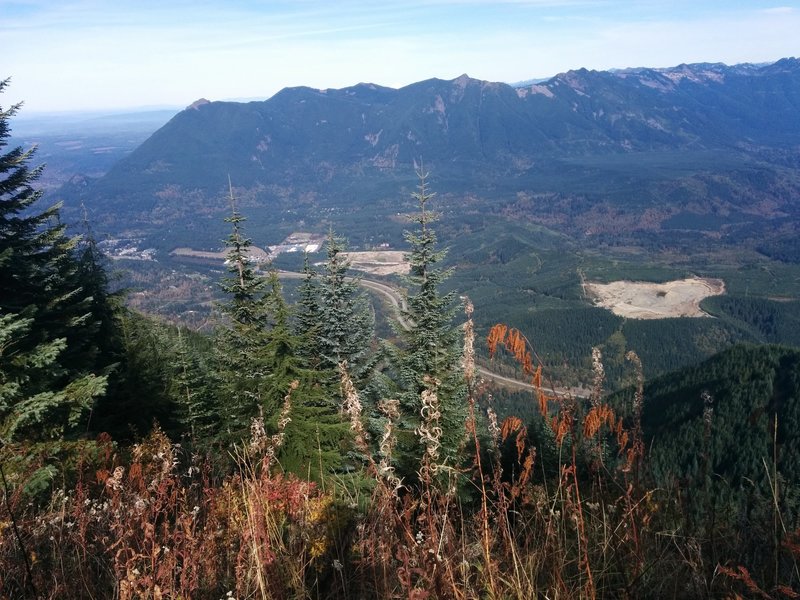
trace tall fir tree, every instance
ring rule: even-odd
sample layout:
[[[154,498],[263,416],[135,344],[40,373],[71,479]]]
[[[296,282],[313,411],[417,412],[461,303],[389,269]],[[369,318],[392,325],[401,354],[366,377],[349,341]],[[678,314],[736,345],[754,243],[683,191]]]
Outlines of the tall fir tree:
[[[123,440],[133,432],[146,433],[146,427],[156,419],[158,411],[151,414],[148,408],[158,397],[141,398],[142,382],[129,380],[126,376],[130,374],[129,360],[137,361],[126,346],[131,317],[124,305],[124,290],[110,291],[109,260],[99,248],[84,207],[83,230],[81,239],[76,249],[77,267],[77,278],[88,302],[86,308],[88,316],[81,337],[75,342],[94,361],[95,371],[107,375],[109,384],[105,395],[97,400],[88,426],[91,432],[107,432],[116,440]],[[134,424],[145,424],[144,430]]]
[[[208,366],[203,359],[203,354],[192,341],[199,336],[178,327],[173,349],[174,355],[172,385],[172,393],[177,406],[177,421],[183,428],[182,434],[187,436],[194,449],[201,448],[211,441],[217,422],[209,381],[207,377]]]
[[[297,352],[304,360],[309,368],[319,369],[321,361],[318,348],[318,340],[322,321],[319,297],[319,277],[316,271],[310,266],[308,253],[304,256],[303,279],[298,288],[298,296],[293,321],[293,330],[300,339],[300,345]]]
[[[251,421],[262,407],[261,391],[266,374],[256,359],[262,340],[263,330],[269,326],[265,295],[266,279],[255,271],[250,259],[251,240],[244,235],[242,224],[246,220],[236,209],[232,185],[229,180],[231,215],[224,221],[231,224],[231,232],[225,242],[228,249],[226,263],[228,275],[218,284],[228,299],[219,306],[227,321],[218,333],[217,350],[218,406],[224,430],[223,436],[236,441],[246,437]]]
[[[123,310],[124,291],[119,290],[115,292],[110,291],[111,284],[109,276],[109,261],[99,247],[84,208],[83,233],[77,248],[77,278],[88,301],[88,325],[91,329],[92,336],[87,335],[85,343],[91,342],[98,369],[107,370],[123,358],[119,318],[120,314]]]
[[[456,314],[455,296],[453,292],[444,293],[441,288],[453,271],[441,267],[447,251],[438,249],[436,235],[432,225],[438,216],[430,210],[430,202],[436,196],[428,189],[427,174],[421,167],[417,172],[419,184],[412,196],[418,204],[419,211],[415,218],[418,228],[414,231],[405,231],[405,237],[411,248],[407,258],[411,268],[405,280],[408,286],[405,308],[402,312],[403,326],[398,326],[398,334],[402,342],[402,349],[395,352],[394,363],[399,366],[400,400],[407,431],[417,430],[420,422],[423,394],[435,393],[441,418],[440,461],[454,467],[464,438],[464,425],[466,417],[466,390],[461,365],[461,334],[454,322]],[[411,454],[419,455],[417,450],[411,450]]]
[[[133,311],[121,309],[116,318],[117,335],[121,346],[121,359],[111,375],[108,394],[100,399],[91,420],[91,429],[95,432],[109,432],[115,440],[126,442],[145,436],[156,423],[169,434],[175,433],[177,429],[178,401],[172,390],[175,355],[173,349],[173,333],[169,326]]]
[[[343,362],[347,364],[349,374],[357,388],[363,388],[378,360],[378,356],[373,347],[374,327],[374,318],[368,298],[360,288],[357,280],[349,276],[350,263],[344,255],[345,247],[344,240],[330,231],[326,246],[327,259],[320,278],[319,299],[318,351],[322,368],[335,372]]]
[[[339,364],[346,363],[349,374],[358,390],[362,392],[371,385],[381,354],[374,338],[374,314],[368,297],[361,288],[357,279],[349,275],[350,264],[345,255],[345,241],[330,231],[326,245],[326,260],[321,273],[315,272],[308,264],[307,257],[304,266],[304,279],[299,288],[299,297],[295,319],[295,332],[302,337],[301,355],[331,383],[339,381]]]
[[[4,340],[0,350],[0,435],[7,442],[15,439],[46,440],[79,433],[95,401],[106,389],[106,377],[95,373],[95,350],[82,342],[88,334],[93,337],[89,297],[80,285],[79,267],[74,255],[77,239],[66,237],[64,225],[58,222],[59,204],[37,213],[35,205],[43,193],[33,187],[43,167],[28,167],[34,151],[18,147],[5,151],[10,135],[10,120],[19,108],[18,104],[7,110],[0,109],[0,282],[0,323]],[[0,81],[0,93],[8,86],[8,80]]]

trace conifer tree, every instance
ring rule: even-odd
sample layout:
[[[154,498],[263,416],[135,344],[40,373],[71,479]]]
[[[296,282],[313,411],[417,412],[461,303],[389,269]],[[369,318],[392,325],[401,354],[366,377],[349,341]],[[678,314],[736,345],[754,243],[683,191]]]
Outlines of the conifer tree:
[[[172,389],[174,374],[173,334],[168,326],[130,310],[120,309],[116,318],[116,326],[119,339],[121,359],[111,375],[108,394],[99,400],[91,420],[91,429],[95,432],[108,432],[117,441],[131,441],[149,432],[155,423],[168,432],[173,433],[177,427],[178,403]]]
[[[400,399],[407,429],[416,429],[420,420],[423,392],[428,395],[432,392],[436,395],[441,413],[441,462],[453,466],[464,436],[464,424],[466,416],[466,391],[460,363],[461,353],[459,330],[454,322],[456,312],[454,292],[445,293],[440,289],[452,272],[440,266],[447,252],[438,249],[436,235],[431,225],[437,218],[428,205],[436,195],[428,191],[427,173],[421,167],[417,172],[419,180],[417,191],[411,195],[418,202],[419,212],[415,218],[418,229],[404,233],[411,249],[407,257],[411,269],[406,279],[408,289],[405,308],[402,313],[406,328],[397,328],[403,344],[402,350],[395,353],[395,364],[399,365],[399,376],[401,388]]]
[[[16,105],[7,110],[0,109],[0,282],[0,324],[3,340],[0,350],[0,434],[7,442],[13,439],[56,439],[75,431],[106,386],[106,377],[94,374],[93,349],[80,346],[91,318],[87,308],[91,300],[80,287],[77,264],[73,252],[78,240],[66,237],[64,225],[58,223],[59,204],[37,213],[35,205],[42,193],[32,187],[43,169],[28,167],[34,151],[17,147],[4,152],[10,133],[10,119],[20,107]],[[0,93],[8,84],[8,80],[0,81]]]
[[[98,369],[102,369],[106,372],[123,358],[119,318],[122,309],[123,291],[111,292],[109,275],[107,270],[108,260],[99,247],[87,218],[84,213],[83,234],[77,248],[77,279],[88,302],[88,310],[87,329],[84,333],[84,344],[92,343],[87,352],[93,352]]]
[[[263,276],[257,274],[251,265],[250,253],[252,241],[244,235],[242,224],[247,220],[236,209],[232,186],[229,180],[229,189],[232,215],[224,220],[232,225],[232,230],[225,243],[228,249],[226,263],[229,274],[220,284],[220,288],[230,297],[222,307],[224,312],[236,326],[240,327],[244,332],[251,329],[258,329],[263,323],[263,312],[258,301],[262,297],[266,282]]]
[[[376,355],[371,346],[374,333],[374,318],[367,297],[359,287],[357,280],[347,276],[351,264],[343,255],[345,248],[343,239],[335,235],[330,230],[327,242],[327,259],[321,276],[319,295],[319,325],[318,348],[322,368],[335,371],[342,362],[347,362],[348,372],[357,388],[361,387],[367,379],[377,360]]]
[[[303,279],[298,289],[298,300],[295,307],[294,322],[294,332],[300,339],[300,345],[297,353],[302,357],[309,368],[319,369],[320,361],[317,342],[322,319],[320,310],[318,273],[309,265],[309,257],[307,253],[304,258]]]
[[[262,407],[261,391],[266,374],[256,359],[261,344],[263,331],[268,325],[265,298],[266,279],[255,271],[250,262],[249,253],[252,241],[243,234],[242,223],[246,220],[236,209],[232,186],[229,181],[231,216],[224,220],[232,225],[232,230],[225,243],[228,248],[226,263],[228,274],[219,284],[228,299],[219,307],[228,321],[218,334],[217,353],[219,388],[219,408],[226,436],[235,441],[245,438],[251,421]]]
[[[162,397],[152,394],[144,398],[143,382],[139,376],[132,380],[128,377],[131,373],[129,362],[138,362],[126,343],[130,338],[125,329],[130,329],[131,317],[123,304],[124,290],[110,292],[109,261],[98,246],[84,209],[83,234],[76,248],[77,271],[76,277],[86,300],[85,307],[87,318],[73,343],[94,366],[94,371],[106,375],[108,379],[107,393],[98,400],[93,410],[88,425],[91,432],[107,432],[116,440],[121,440],[135,432],[144,433],[163,410],[154,404]],[[149,391],[157,387],[146,381],[145,386]],[[144,326],[144,319],[137,321]]]
[[[359,287],[358,280],[348,275],[350,264],[344,255],[345,241],[330,231],[326,245],[326,261],[321,273],[315,273],[308,264],[307,259],[304,267],[305,277],[300,287],[295,331],[304,338],[301,353],[308,361],[308,365],[326,374],[326,378],[331,382],[339,382],[338,367],[344,361],[348,366],[348,373],[359,390],[363,390],[372,375],[380,356],[373,346],[374,330],[374,316],[367,296]]]
[[[213,400],[209,392],[209,386],[204,374],[207,370],[201,359],[199,352],[190,345],[189,334],[180,326],[175,337],[172,387],[178,410],[177,420],[184,429],[194,447],[201,446],[210,440],[217,420],[213,405]]]
[[[43,441],[60,438],[78,425],[91,406],[93,399],[104,391],[105,381],[100,378],[87,377],[78,379],[62,387],[43,385],[38,379],[46,379],[52,384],[52,374],[59,371],[57,359],[67,345],[63,338],[30,344],[34,319],[21,317],[16,314],[2,313],[0,317],[0,439],[4,443],[23,441]]]

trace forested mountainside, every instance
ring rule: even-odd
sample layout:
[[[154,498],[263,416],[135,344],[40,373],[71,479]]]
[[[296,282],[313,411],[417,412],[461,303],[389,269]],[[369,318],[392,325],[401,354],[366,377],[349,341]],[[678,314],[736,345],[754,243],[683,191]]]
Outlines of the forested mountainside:
[[[790,481],[795,478],[800,459],[798,443],[795,433],[800,413],[800,354],[799,350],[778,346],[740,345],[717,355],[699,365],[677,371],[650,381],[644,387],[645,402],[642,413],[642,428],[649,447],[654,477],[664,486],[671,480],[701,480],[704,475],[712,478],[717,500],[721,501],[735,490],[750,487],[764,495],[769,492],[768,482],[774,468]],[[612,403],[622,400],[627,394],[620,394]]]
[[[472,79],[465,75],[450,81],[431,79],[396,90],[366,83],[338,90],[286,88],[267,101],[243,103],[199,101],[177,115],[98,181],[80,179],[60,192],[70,206],[82,199],[105,230],[151,232],[155,240],[192,238],[216,244],[229,174],[253,221],[254,234],[270,239],[270,229],[290,223],[347,225],[356,209],[375,231],[375,235],[398,239],[402,227],[385,220],[397,212],[396,191],[401,186],[413,187],[413,164],[422,158],[435,175],[438,191],[448,199],[441,206],[458,218],[476,211],[542,223],[563,231],[599,236],[644,230],[736,228],[750,232],[769,220],[770,228],[796,216],[798,145],[800,134],[800,60],[788,58],[769,65],[693,64],[667,69],[641,69],[611,72],[571,71],[523,88]],[[181,221],[192,214],[191,225]]]

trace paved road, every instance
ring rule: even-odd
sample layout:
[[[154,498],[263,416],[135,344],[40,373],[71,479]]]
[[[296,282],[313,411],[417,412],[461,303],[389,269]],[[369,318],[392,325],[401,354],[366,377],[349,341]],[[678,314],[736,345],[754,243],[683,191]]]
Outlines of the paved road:
[[[400,291],[393,287],[381,282],[361,278],[357,281],[362,287],[380,294],[387,299],[395,312],[395,316],[402,327],[408,328],[409,324],[402,316],[402,311],[405,307],[405,301]],[[536,391],[535,387],[530,383],[502,375],[477,364],[476,369],[480,376],[506,387],[517,390]],[[585,391],[576,389],[554,389],[543,387],[545,393],[557,395],[571,395],[577,397],[585,396]],[[279,271],[279,277],[295,279],[305,277],[302,273]]]

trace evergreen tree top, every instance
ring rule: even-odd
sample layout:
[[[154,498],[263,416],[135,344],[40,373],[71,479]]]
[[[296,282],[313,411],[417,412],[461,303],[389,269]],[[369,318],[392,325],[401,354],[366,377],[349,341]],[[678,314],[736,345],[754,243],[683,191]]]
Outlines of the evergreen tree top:
[[[446,251],[438,249],[436,234],[430,225],[438,217],[429,210],[429,203],[435,195],[428,188],[428,173],[421,168],[416,172],[420,182],[412,196],[418,203],[420,210],[414,221],[419,225],[418,231],[406,231],[404,235],[412,248],[406,259],[410,262],[410,271],[406,278],[409,288],[403,319],[412,325],[407,331],[401,333],[407,344],[407,363],[405,368],[416,379],[419,393],[424,389],[422,376],[427,375],[443,380],[443,375],[452,369],[458,361],[458,331],[452,324],[455,314],[454,293],[442,293],[439,286],[449,278],[453,270],[437,266],[445,259]]]
[[[228,251],[225,263],[229,275],[219,283],[220,288],[229,296],[229,301],[222,305],[223,312],[236,323],[242,326],[258,326],[260,317],[257,305],[258,301],[263,298],[266,279],[255,271],[250,263],[249,252],[251,245],[251,240],[243,235],[242,224],[247,220],[237,212],[232,186],[229,178],[229,187],[231,210],[231,216],[224,220],[232,225],[232,230],[225,242]]]

